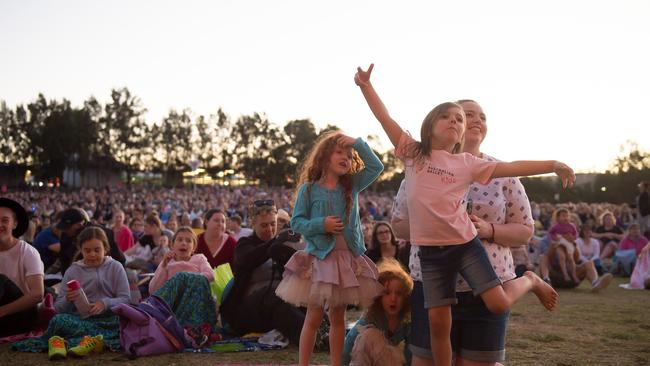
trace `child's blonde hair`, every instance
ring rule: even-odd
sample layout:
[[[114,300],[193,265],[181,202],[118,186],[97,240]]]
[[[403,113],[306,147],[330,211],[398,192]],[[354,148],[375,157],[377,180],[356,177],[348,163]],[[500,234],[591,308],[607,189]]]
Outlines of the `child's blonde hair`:
[[[338,139],[345,135],[339,131],[328,131],[320,136],[305,160],[301,168],[297,184],[296,195],[302,184],[307,183],[311,184],[307,188],[307,194],[311,193],[311,185],[321,179],[328,166],[330,157],[334,151]],[[346,221],[349,220],[352,203],[352,176],[363,169],[365,167],[363,162],[356,151],[352,149],[351,167],[349,172],[340,177],[339,182],[343,188],[345,200]]]
[[[452,102],[445,102],[438,105],[431,110],[423,120],[420,131],[420,141],[415,141],[404,147],[403,153],[406,158],[414,160],[417,163],[421,163],[425,157],[428,157],[432,151],[431,141],[433,136],[433,130],[436,124],[443,114],[447,112],[451,108],[458,108],[463,111],[462,105]],[[453,146],[452,153],[454,154],[462,152],[464,136],[461,136],[460,141]],[[465,114],[462,112],[463,124],[465,123]]]
[[[570,218],[570,213],[568,209],[564,207],[560,207],[552,212],[551,218],[551,222],[553,225],[558,223],[557,220],[558,216],[563,213],[566,213]]]
[[[410,317],[410,295],[413,288],[413,281],[411,277],[397,260],[391,258],[387,258],[378,263],[378,281],[385,287],[390,281],[395,280],[399,281],[403,288],[403,305],[401,310],[400,308],[400,318],[407,319]],[[371,306],[367,309],[366,314],[367,319],[373,321],[377,321],[381,320],[385,317],[382,302],[383,293],[375,298]]]

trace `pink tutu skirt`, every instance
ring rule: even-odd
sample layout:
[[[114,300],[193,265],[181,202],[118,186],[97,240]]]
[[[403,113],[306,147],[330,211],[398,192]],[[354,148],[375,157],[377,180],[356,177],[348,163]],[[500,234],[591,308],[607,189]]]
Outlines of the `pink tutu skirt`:
[[[313,305],[325,308],[352,305],[357,305],[363,308],[370,306],[376,297],[382,294],[384,288],[378,281],[378,271],[371,259],[364,255],[355,257],[349,249],[342,235],[337,235],[335,248],[322,261],[302,250],[295,253],[286,264],[282,280],[276,290],[276,294],[285,301],[296,306],[304,306]]]

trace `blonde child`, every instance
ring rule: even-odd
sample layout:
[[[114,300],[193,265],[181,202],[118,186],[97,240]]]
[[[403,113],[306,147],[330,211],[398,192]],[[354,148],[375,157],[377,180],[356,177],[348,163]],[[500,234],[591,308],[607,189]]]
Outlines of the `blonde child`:
[[[425,117],[421,129],[421,142],[415,141],[393,120],[370,82],[372,64],[366,72],[359,67],[354,81],[360,88],[370,108],[395,147],[397,157],[404,162],[406,170],[406,186],[408,206],[412,213],[410,221],[410,238],[413,244],[421,246],[420,256],[422,271],[425,305],[428,309],[432,351],[436,365],[451,365],[452,355],[450,340],[451,318],[450,305],[456,303],[455,286],[457,275],[462,274],[476,294],[480,294],[489,310],[498,314],[507,311],[513,303],[529,291],[533,291],[547,309],[553,309],[557,301],[557,293],[530,270],[523,276],[502,285],[492,267],[462,202],[471,182],[475,181],[485,184],[495,177],[520,176],[554,172],[559,175],[565,187],[576,179],[572,169],[558,161],[522,161],[507,163],[486,161],[465,153],[459,153],[465,130],[465,116],[462,107],[455,103],[444,103],[436,107]]]
[[[332,132],[323,135],[315,145],[305,162],[299,178],[291,227],[303,235],[306,242],[306,250],[296,252],[286,264],[283,279],[276,289],[276,294],[290,304],[308,307],[299,342],[299,365],[307,366],[314,346],[316,332],[323,318],[323,313],[327,308],[331,325],[329,338],[331,365],[340,365],[345,331],[345,308],[350,304],[367,307],[383,289],[377,281],[377,270],[373,262],[363,254],[365,250],[358,209],[358,194],[375,180],[383,169],[383,165],[362,138],[355,139],[338,132]]]
[[[413,281],[410,276],[395,259],[384,259],[378,264],[379,282],[384,286],[384,292],[375,299],[373,303],[356,323],[346,336],[343,354],[343,364],[365,366],[378,365],[409,365],[410,355],[405,345],[410,332],[410,294],[413,288]]]
[[[181,227],[174,235],[171,246],[171,251],[166,253],[155,272],[154,276],[149,285],[149,291],[152,295],[168,280],[173,277],[176,273],[183,272],[197,273],[203,275],[210,282],[214,282],[214,273],[204,254],[194,254],[197,246],[197,238],[192,228],[188,227]]]
[[[164,259],[166,255],[170,252],[170,242],[169,238],[165,235],[160,235],[155,242],[156,246],[151,251],[152,258],[151,261],[157,268],[160,264]]]

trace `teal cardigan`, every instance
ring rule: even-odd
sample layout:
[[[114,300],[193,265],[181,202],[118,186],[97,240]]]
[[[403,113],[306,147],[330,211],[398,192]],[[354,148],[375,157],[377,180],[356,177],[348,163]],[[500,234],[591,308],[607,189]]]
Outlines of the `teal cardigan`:
[[[332,190],[326,188],[315,182],[307,182],[300,186],[298,192],[291,221],[292,229],[302,234],[306,242],[305,252],[313,255],[322,260],[332,251],[335,245],[335,236],[325,233],[324,226],[324,217],[329,216],[340,216],[344,224],[343,236],[354,256],[358,256],[364,253],[366,249],[364,243],[359,216],[358,199],[359,192],[371,184],[383,171],[383,165],[364,140],[358,137],[353,147],[357,151],[365,166],[363,170],[353,175],[352,200],[353,204],[351,209],[349,222],[346,222],[345,213],[345,201],[343,189],[339,184]]]

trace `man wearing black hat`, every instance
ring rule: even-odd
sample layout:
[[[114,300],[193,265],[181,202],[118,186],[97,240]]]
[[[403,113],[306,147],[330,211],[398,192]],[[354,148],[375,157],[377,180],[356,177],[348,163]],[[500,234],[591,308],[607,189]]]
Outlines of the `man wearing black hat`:
[[[43,299],[44,289],[43,278],[44,274],[43,264],[37,251],[24,241],[18,239],[26,230],[29,224],[29,218],[23,207],[15,201],[5,198],[0,198],[0,338],[29,331],[37,319],[37,304]]]

